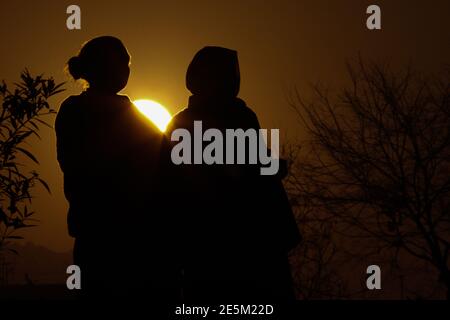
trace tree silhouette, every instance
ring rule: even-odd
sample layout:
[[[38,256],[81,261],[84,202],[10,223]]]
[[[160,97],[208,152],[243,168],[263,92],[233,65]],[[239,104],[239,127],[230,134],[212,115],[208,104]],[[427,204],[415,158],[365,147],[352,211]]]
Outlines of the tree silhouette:
[[[284,181],[285,187],[289,195],[298,226],[302,237],[302,242],[294,249],[290,252],[290,260],[292,273],[294,278],[297,297],[304,300],[319,299],[339,299],[348,297],[348,292],[345,280],[340,275],[338,268],[340,264],[339,260],[338,247],[333,236],[333,221],[328,220],[326,215],[317,212],[315,206],[308,197],[304,197],[301,188],[305,185],[300,181],[301,177],[298,173],[298,165],[301,160],[302,150],[300,143],[291,143],[284,144],[281,152],[288,161],[288,169],[289,175]]]
[[[39,138],[39,125],[51,126],[41,118],[55,113],[55,110],[51,109],[48,100],[51,96],[63,91],[63,83],[56,84],[53,78],[45,78],[41,75],[34,77],[26,70],[21,73],[21,81],[14,84],[13,89],[9,89],[4,80],[0,86],[0,95],[2,106],[0,117],[0,245],[0,251],[7,250],[17,253],[14,249],[7,247],[13,241],[23,238],[16,233],[21,229],[33,226],[36,220],[33,218],[34,212],[30,210],[30,206],[32,198],[31,191],[36,182],[40,183],[50,192],[49,188],[45,181],[41,179],[36,171],[29,171],[20,161],[26,157],[38,164],[37,159],[25,146],[27,140],[31,135],[35,135]]]
[[[391,264],[401,266],[400,257],[405,254],[423,261],[434,267],[438,274],[437,285],[444,285],[450,299],[450,274],[449,270],[450,230],[450,139],[449,70],[445,69],[441,74],[425,76],[417,73],[410,67],[401,72],[390,71],[388,64],[366,63],[360,58],[358,62],[347,64],[351,82],[334,99],[324,86],[314,85],[314,98],[307,102],[297,91],[290,103],[308,133],[308,140],[302,144],[304,150],[293,165],[292,172],[286,183],[292,199],[302,213],[313,211],[316,220],[326,221],[332,235],[339,238],[340,250],[360,259],[375,254],[389,256]]]

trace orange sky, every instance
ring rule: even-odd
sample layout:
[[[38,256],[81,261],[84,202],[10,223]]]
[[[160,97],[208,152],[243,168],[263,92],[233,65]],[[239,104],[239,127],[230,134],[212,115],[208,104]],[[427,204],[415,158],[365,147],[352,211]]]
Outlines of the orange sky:
[[[1,50],[0,79],[16,81],[21,70],[27,67],[34,73],[43,73],[54,76],[59,81],[68,80],[62,71],[65,62],[77,52],[83,42],[95,36],[109,34],[121,38],[132,55],[131,76],[127,88],[123,91],[133,99],[149,98],[158,101],[174,113],[184,107],[189,94],[184,85],[184,77],[187,66],[196,51],[206,45],[219,45],[238,50],[241,66],[242,86],[240,95],[258,114],[262,128],[281,128],[281,136],[287,132],[291,137],[301,131],[287,103],[286,94],[295,86],[307,93],[308,83],[320,80],[338,87],[345,79],[344,59],[354,57],[359,53],[366,57],[391,60],[395,64],[411,61],[418,69],[428,72],[438,70],[450,57],[448,17],[450,0],[421,1],[402,0],[390,1],[341,0],[244,1],[141,1],[129,0],[124,2],[91,0],[63,1],[42,0],[38,1],[0,1],[0,44]],[[69,250],[72,244],[66,229],[66,215],[67,205],[62,192],[62,176],[56,160],[55,138],[53,130],[42,128],[42,141],[32,141],[32,148],[41,162],[39,170],[52,188],[52,196],[39,189],[34,204],[41,226],[26,231],[25,238],[58,251]],[[365,28],[366,6],[377,3],[382,9],[382,31],[370,31]],[[82,30],[69,32],[66,27],[66,7],[71,4],[80,5],[82,13]],[[77,94],[81,88],[77,83],[68,82],[67,91],[51,101],[57,110],[61,101],[70,94]]]

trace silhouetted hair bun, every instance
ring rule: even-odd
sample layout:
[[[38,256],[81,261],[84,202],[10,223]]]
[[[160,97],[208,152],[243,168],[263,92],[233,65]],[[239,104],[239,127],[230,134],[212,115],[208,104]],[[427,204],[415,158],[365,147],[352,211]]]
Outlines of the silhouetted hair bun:
[[[76,80],[77,80],[83,77],[82,73],[83,74],[81,61],[80,57],[77,56],[73,56],[75,57],[70,58],[68,62],[67,61],[68,70],[71,76]]]
[[[103,85],[107,84],[114,80],[110,76],[116,76],[118,70],[111,70],[111,68],[115,68],[118,63],[126,66],[129,64],[130,56],[127,50],[121,41],[117,38],[110,36],[101,36],[92,39],[83,44],[78,54],[69,59],[66,65],[67,72],[76,80],[83,79],[90,85],[95,81],[103,82]],[[128,80],[128,75],[125,76]]]

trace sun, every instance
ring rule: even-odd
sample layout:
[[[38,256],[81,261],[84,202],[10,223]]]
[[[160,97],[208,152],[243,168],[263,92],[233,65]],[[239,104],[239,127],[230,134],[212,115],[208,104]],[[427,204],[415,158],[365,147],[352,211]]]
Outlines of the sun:
[[[150,120],[163,132],[164,132],[172,117],[170,113],[168,112],[166,108],[156,101],[143,99],[133,101],[134,104],[141,113]]]

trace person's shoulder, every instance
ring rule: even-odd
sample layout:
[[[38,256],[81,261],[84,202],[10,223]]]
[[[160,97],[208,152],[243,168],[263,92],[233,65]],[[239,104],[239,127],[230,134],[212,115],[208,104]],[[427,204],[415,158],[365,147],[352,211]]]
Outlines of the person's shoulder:
[[[237,107],[235,110],[239,113],[239,117],[242,119],[252,127],[255,126],[259,126],[259,121],[257,116],[255,112],[242,100],[238,98],[237,101]]]
[[[255,120],[259,119],[258,118],[256,114],[250,107],[246,106],[243,109],[244,114],[250,119]]]
[[[182,125],[184,123],[188,121],[191,117],[191,110],[187,107],[185,107],[185,108],[176,113],[172,118],[170,124],[168,124],[172,127],[178,127]]]
[[[118,95],[113,96],[109,102],[110,103],[118,107],[120,111],[121,112],[125,112],[127,113],[131,111],[133,113],[138,113],[138,109],[136,108],[134,104],[131,100],[127,95],[122,95],[116,94]]]
[[[115,117],[116,120],[121,122],[123,126],[124,125],[128,126],[129,130],[139,135],[144,135],[146,136],[151,135],[158,139],[162,135],[158,127],[141,112],[139,110],[127,95],[115,95],[114,98],[117,112],[117,117]]]
[[[173,117],[173,119],[182,119],[189,115],[190,113],[190,109],[187,107],[184,108],[176,113]]]
[[[133,104],[131,100],[128,96],[129,95],[119,95],[119,94],[114,97],[121,103],[131,105]]]
[[[98,95],[93,94],[85,96],[85,103],[89,105],[96,106],[100,106],[105,105],[117,108],[120,108],[117,110],[128,110],[134,106],[130,98],[126,95],[117,94],[113,95]]]
[[[81,95],[74,95],[67,97],[61,104],[58,113],[58,118],[65,116],[66,114],[75,112],[79,109],[79,105],[82,103],[81,100]]]
[[[256,117],[256,113],[247,105],[245,101],[239,98],[236,99],[236,104],[238,108],[237,109],[242,112],[248,115],[249,116]]]
[[[65,99],[61,104],[56,117],[55,122],[55,129],[58,131],[69,122],[75,121],[75,119],[80,109],[81,99],[80,95],[72,95]]]
[[[68,108],[73,105],[76,105],[80,100],[80,95],[72,95],[68,97],[61,103],[61,108],[67,109]]]
[[[173,131],[177,129],[182,128],[189,129],[192,124],[192,119],[193,119],[191,110],[187,107],[185,107],[185,108],[181,110],[174,115],[172,117],[164,133],[165,137],[170,137]]]

